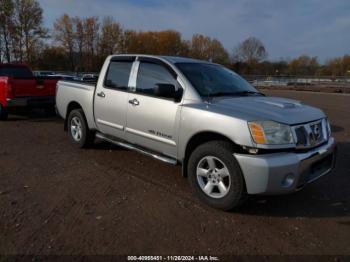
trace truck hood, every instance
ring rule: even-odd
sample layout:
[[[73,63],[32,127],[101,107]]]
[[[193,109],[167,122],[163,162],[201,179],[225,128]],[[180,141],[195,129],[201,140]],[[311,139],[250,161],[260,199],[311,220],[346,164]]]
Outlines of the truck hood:
[[[211,100],[209,107],[214,111],[218,110],[222,113],[229,114],[242,118],[248,121],[261,120],[270,120],[286,124],[293,125],[317,120],[325,117],[325,114],[319,109],[304,104],[299,101],[290,99],[276,97],[254,96],[245,96],[243,97],[218,97]]]

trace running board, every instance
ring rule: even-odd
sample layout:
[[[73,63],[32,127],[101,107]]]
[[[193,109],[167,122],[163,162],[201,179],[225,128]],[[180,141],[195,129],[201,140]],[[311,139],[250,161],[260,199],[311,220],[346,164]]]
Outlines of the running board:
[[[169,157],[157,154],[152,152],[146,151],[146,150],[139,147],[136,147],[135,145],[124,142],[118,141],[105,136],[101,133],[96,133],[96,137],[116,145],[119,146],[123,147],[127,149],[133,150],[138,152],[156,159],[169,164],[175,165],[177,164],[177,160]]]

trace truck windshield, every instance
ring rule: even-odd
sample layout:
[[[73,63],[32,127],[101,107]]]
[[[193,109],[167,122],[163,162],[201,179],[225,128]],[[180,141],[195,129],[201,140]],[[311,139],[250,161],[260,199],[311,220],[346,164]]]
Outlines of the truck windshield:
[[[18,66],[8,66],[4,67],[0,67],[0,76],[7,76],[17,78],[32,78],[33,76],[32,72],[26,67]]]
[[[176,65],[191,83],[201,96],[205,97],[218,96],[231,96],[254,95],[262,95],[256,89],[245,80],[241,77],[232,71],[220,65],[215,64],[203,63],[176,63]]]

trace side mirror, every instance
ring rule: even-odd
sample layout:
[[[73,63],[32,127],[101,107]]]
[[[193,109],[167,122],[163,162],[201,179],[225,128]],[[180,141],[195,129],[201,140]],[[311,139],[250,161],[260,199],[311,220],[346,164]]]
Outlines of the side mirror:
[[[180,97],[181,99],[182,91],[179,97],[179,94],[180,92],[176,90],[176,89],[175,85],[171,84],[165,84],[159,83],[154,85],[154,94],[157,96],[165,98],[174,99],[176,102]]]

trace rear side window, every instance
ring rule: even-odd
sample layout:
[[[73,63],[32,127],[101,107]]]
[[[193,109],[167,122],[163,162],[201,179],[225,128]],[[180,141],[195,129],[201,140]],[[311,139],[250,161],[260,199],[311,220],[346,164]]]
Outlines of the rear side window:
[[[121,90],[126,90],[128,89],[128,85],[130,73],[131,72],[132,62],[122,62],[112,61],[109,66],[106,76],[104,85],[109,88]]]
[[[32,72],[27,68],[25,67],[19,67],[13,66],[15,67],[9,66],[11,67],[0,67],[0,76],[7,76],[17,78],[32,78],[33,76]]]
[[[136,92],[150,95],[154,95],[154,88],[156,84],[170,84],[177,85],[177,81],[169,71],[168,69],[161,65],[152,63],[142,62],[141,61],[138,71],[136,87]]]

